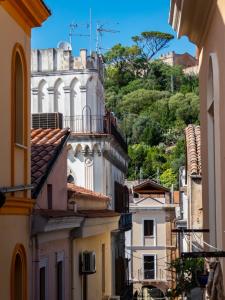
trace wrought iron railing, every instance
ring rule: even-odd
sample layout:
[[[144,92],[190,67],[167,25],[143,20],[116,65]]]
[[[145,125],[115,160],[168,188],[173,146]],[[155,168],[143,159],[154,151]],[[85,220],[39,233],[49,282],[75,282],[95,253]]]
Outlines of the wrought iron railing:
[[[87,115],[65,116],[64,119],[64,127],[68,127],[70,128],[72,132],[79,133],[101,133],[112,134],[124,150],[127,152],[127,144],[124,137],[122,133],[119,129],[117,125],[115,120],[116,120],[112,115],[108,113],[108,114],[104,116],[96,115]]]
[[[78,115],[74,116],[65,116],[64,119],[64,127],[68,127],[70,128],[72,132],[81,133],[104,133],[104,117],[102,116],[88,115],[87,116],[81,115]]]
[[[150,263],[150,268],[146,269],[138,269],[138,279],[139,281],[146,280],[158,280],[156,281],[166,280],[170,278],[167,275],[166,270],[159,269],[158,271],[158,273],[152,265],[152,268]]]

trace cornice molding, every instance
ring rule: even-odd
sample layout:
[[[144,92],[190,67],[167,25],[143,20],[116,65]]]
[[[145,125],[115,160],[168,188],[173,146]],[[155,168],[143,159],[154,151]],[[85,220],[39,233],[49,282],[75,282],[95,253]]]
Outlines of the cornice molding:
[[[0,215],[30,215],[34,205],[34,200],[26,198],[10,197],[12,198],[7,198],[7,199],[4,206],[1,208],[0,209]]]
[[[0,4],[17,23],[23,28],[25,32],[30,34],[31,27],[32,28],[41,26],[44,21],[49,17],[51,13],[45,5],[43,1],[39,0],[0,0]]]
[[[171,2],[170,15],[169,22],[175,31],[177,31],[178,37],[186,35],[191,41],[199,47],[201,47],[207,34],[217,2],[214,0],[181,0],[183,1],[177,0],[172,0]]]
[[[106,159],[119,169],[121,172],[126,173],[127,171],[127,166],[126,166],[114,155],[113,154],[111,150],[104,150],[102,151],[103,153],[103,157]]]

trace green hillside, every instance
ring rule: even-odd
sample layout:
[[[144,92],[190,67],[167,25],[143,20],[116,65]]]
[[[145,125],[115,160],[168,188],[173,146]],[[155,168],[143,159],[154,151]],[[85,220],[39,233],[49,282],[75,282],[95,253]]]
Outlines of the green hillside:
[[[131,47],[125,47],[118,44],[105,54],[104,58],[106,62],[106,78],[105,82],[106,96],[106,106],[117,116],[121,128],[125,133],[129,147],[129,155],[131,159],[129,164],[128,179],[145,178],[152,178],[157,179],[166,186],[177,185],[177,180],[179,167],[184,165],[185,159],[184,136],[184,128],[190,123],[195,124],[199,124],[199,111],[198,78],[195,76],[189,76],[185,75],[180,67],[171,67],[158,60],[151,60],[152,58],[145,55],[146,50],[141,48],[136,44]],[[158,52],[156,51],[153,56]]]

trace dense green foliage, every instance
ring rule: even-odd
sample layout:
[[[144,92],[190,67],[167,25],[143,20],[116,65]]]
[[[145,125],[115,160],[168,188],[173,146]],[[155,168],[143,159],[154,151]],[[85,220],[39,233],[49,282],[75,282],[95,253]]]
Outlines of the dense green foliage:
[[[184,295],[188,295],[192,289],[200,286],[199,277],[203,275],[204,275],[204,258],[188,258],[184,259],[178,258],[174,260],[173,260],[169,266],[168,269],[176,274],[176,287],[167,291],[167,297],[172,300],[173,299],[177,299],[177,297]]]
[[[180,166],[184,164],[185,157],[184,140],[184,128],[189,124],[198,123],[199,108],[198,85],[198,79],[194,76],[186,76],[180,67],[172,67],[157,60],[152,61],[150,60],[157,52],[147,57],[145,49],[138,44],[146,42],[147,37],[150,43],[154,43],[154,32],[149,32],[149,37],[147,33],[143,33],[138,37],[132,37],[137,44],[128,48],[120,44],[116,45],[109,51],[105,55],[105,60],[107,64],[105,85],[106,91],[106,102],[107,108],[115,113],[119,120],[120,125],[126,136],[129,146],[129,152],[130,160],[128,176],[129,179],[144,178],[152,178],[160,180],[160,182],[168,187],[177,183],[178,170]],[[162,42],[162,48],[164,42],[166,45],[173,36],[165,34],[155,33],[156,37],[165,38]]]

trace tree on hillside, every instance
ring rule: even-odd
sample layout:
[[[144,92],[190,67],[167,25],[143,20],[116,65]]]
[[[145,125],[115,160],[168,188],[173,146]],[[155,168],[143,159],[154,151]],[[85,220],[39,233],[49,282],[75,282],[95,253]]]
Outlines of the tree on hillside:
[[[123,96],[122,100],[120,103],[120,111],[127,114],[127,113],[131,113],[138,114],[143,111],[147,110],[153,103],[161,99],[169,98],[170,94],[169,92],[149,90],[143,89],[139,89]]]
[[[140,55],[140,49],[135,45],[129,47],[118,44],[114,45],[109,51],[105,53],[104,58],[105,61],[108,66],[107,71],[109,76],[110,75],[114,74],[113,75],[117,82],[119,86],[122,86],[127,84],[130,80],[135,78],[135,62]]]
[[[168,44],[174,37],[174,36],[168,33],[166,33],[155,31],[146,31],[141,33],[141,34],[137,36],[133,36],[132,39],[136,44],[137,46],[141,51],[142,57],[146,59],[146,61],[148,61],[152,59],[159,51],[165,48]]]

